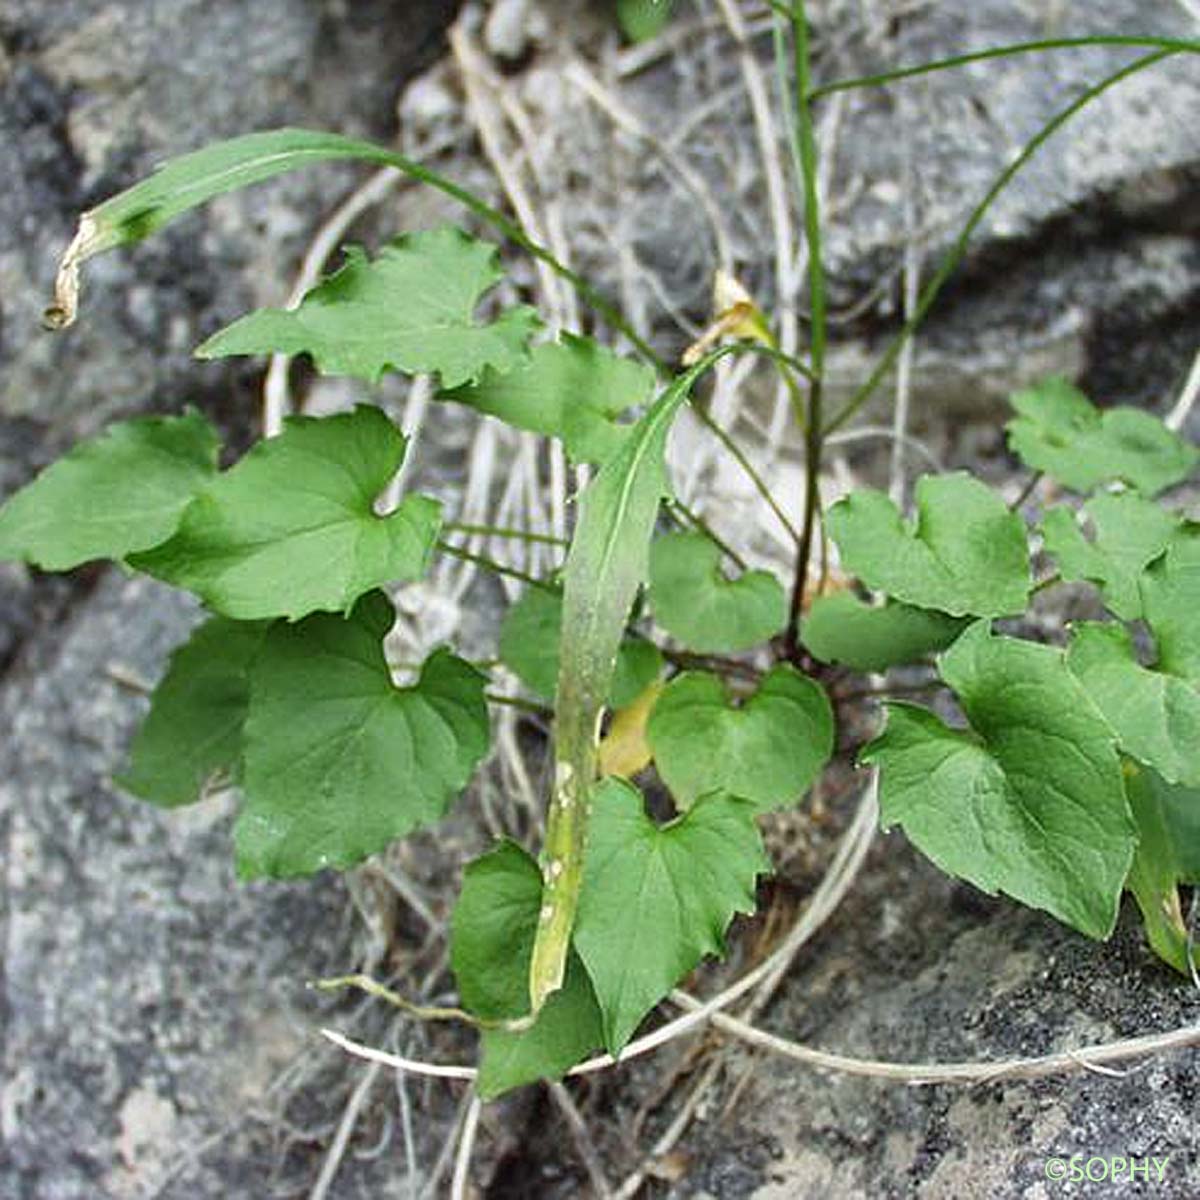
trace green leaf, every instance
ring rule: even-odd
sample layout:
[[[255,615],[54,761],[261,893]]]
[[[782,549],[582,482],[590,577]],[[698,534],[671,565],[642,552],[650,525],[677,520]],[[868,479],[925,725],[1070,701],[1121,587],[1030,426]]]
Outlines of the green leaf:
[[[1130,763],[1126,765],[1127,793],[1139,834],[1139,842],[1127,883],[1140,908],[1150,944],[1157,955],[1185,975],[1189,975],[1187,928],[1180,908],[1179,883],[1200,883],[1200,791],[1169,785],[1153,770],[1139,768]],[[1196,966],[1200,969],[1200,950]]]
[[[530,951],[537,923],[541,892],[541,875],[534,860],[517,844],[507,840],[465,867],[462,890],[451,919],[450,956],[462,1006],[481,1020],[517,1019],[529,1012],[528,987],[522,972],[512,970],[513,960]]]
[[[675,533],[656,538],[650,546],[650,600],[656,620],[687,647],[701,653],[735,652],[757,646],[781,630],[787,619],[787,597],[777,578],[768,571],[747,571],[735,580],[726,579],[720,567],[721,551],[712,541],[700,533]]]
[[[132,744],[129,770],[116,781],[137,797],[168,809],[200,800],[207,783],[219,773],[234,781],[240,774],[243,730],[249,698],[249,673],[269,628],[268,622],[236,622],[215,616],[196,629],[188,641],[173,652],[168,669],[152,695],[150,710]]]
[[[483,295],[503,277],[496,246],[472,238],[451,226],[428,232],[408,234],[393,240],[371,261],[360,247],[348,247],[344,266],[310,291],[295,310],[265,309],[247,315],[206,341],[196,352],[201,359],[275,352],[310,355],[322,374],[354,376],[375,383],[389,368],[407,373],[437,373],[448,389],[478,379],[486,367],[506,372],[523,359],[527,341],[539,323],[535,310],[524,306],[507,311],[489,325],[476,322],[473,315]]]
[[[719,795],[706,796],[678,820],[660,828],[646,815],[641,794],[625,782],[609,778],[596,788],[585,863],[585,879],[574,942],[591,979],[603,1016],[605,1046],[615,1056],[627,1043],[643,1018],[706,954],[723,955],[725,933],[735,913],[754,913],[756,877],[770,870],[754,820],[754,808],[746,802]]]
[[[1131,757],[1156,769],[1168,782],[1200,787],[1200,692],[1188,682],[1166,672],[1148,669],[1139,664],[1130,635],[1122,626],[1083,622],[1073,628],[1067,663],[1108,722],[1122,750]]]
[[[530,586],[507,611],[500,627],[499,654],[502,662],[513,671],[530,690],[548,700],[553,699],[558,679],[563,613],[563,597],[560,591]],[[627,636],[621,644],[608,700],[610,707],[620,708],[632,702],[662,672],[663,658],[656,646],[642,639]]]
[[[836,503],[828,512],[827,529],[840,549],[842,565],[870,587],[909,604],[959,616],[972,615],[997,617],[1025,612],[1030,586],[1028,547],[1023,519],[1008,510],[997,493],[965,473],[921,477],[915,488],[916,524],[906,524],[896,506],[882,493],[868,489],[857,491]]]
[[[275,623],[251,672],[251,695],[244,735],[244,806],[235,828],[238,868],[242,877],[288,876],[353,865],[413,829],[437,821],[469,779],[488,748],[489,726],[482,674],[444,649],[426,659],[416,685],[395,688],[381,646],[395,618],[391,604],[381,592],[363,596],[349,617],[321,614],[294,625]]]
[[[1105,482],[1121,479],[1149,497],[1185,479],[1195,467],[1200,453],[1170,430],[1156,417],[1135,408],[1118,407],[1100,411],[1078,390],[1063,378],[1055,377],[1013,395],[1010,402],[1019,415],[1007,424],[1009,447],[1030,468],[1041,470],[1068,488],[1085,493]]]
[[[82,215],[76,236],[60,264],[54,305],[46,312],[46,320],[54,328],[66,327],[75,319],[80,264],[101,253],[143,239],[183,213],[215,197],[317,162],[350,158],[379,163],[396,163],[397,156],[381,147],[329,133],[289,128],[243,135],[170,160],[149,177]]]
[[[969,621],[943,613],[890,601],[880,608],[863,602],[848,591],[815,599],[802,626],[802,642],[811,654],[820,661],[839,663],[860,671],[884,671],[891,667],[914,662],[931,653],[945,649],[957,638]]]
[[[1094,542],[1086,539],[1071,509],[1061,506],[1050,509],[1044,516],[1042,527],[1046,549],[1058,560],[1059,570],[1065,580],[1090,580],[1102,589],[1106,605],[1115,614],[1125,620],[1136,620],[1142,615],[1138,580],[1146,566],[1165,550],[1180,522],[1175,515],[1134,493],[1102,494],[1093,497],[1083,508],[1095,529]]]
[[[291,417],[281,435],[258,444],[237,465],[214,480],[187,507],[175,537],[152,551],[129,558],[131,566],[194,592],[216,612],[245,621],[282,615],[294,620],[314,611],[348,611],[361,594],[384,583],[418,579],[426,570],[440,523],[440,505],[424,496],[409,496],[388,516],[378,516],[372,507],[402,462],[407,440],[378,408],[361,404],[355,411],[325,418]]]
[[[573,462],[603,463],[620,445],[630,430],[615,421],[628,408],[646,403],[654,388],[654,375],[650,368],[617,355],[588,338],[562,334],[560,342],[542,344],[532,350],[528,360],[502,373],[488,369],[478,383],[440,392],[437,399],[457,402],[494,416],[519,429],[560,438]]]
[[[576,529],[564,571],[563,631],[555,714],[555,790],[548,819],[545,855],[560,868],[546,883],[543,905],[552,916],[539,926],[530,969],[531,1006],[535,1012],[562,985],[581,884],[590,797],[596,778],[597,758],[596,732],[611,686],[632,603],[648,572],[649,546],[661,501],[669,488],[664,456],[666,436],[679,409],[700,377],[724,351],[715,351],[668,386],[581,495]]]
[[[1063,653],[1045,646],[991,635],[982,621],[966,631],[941,659],[941,675],[956,692],[973,730],[953,730],[930,711],[909,705],[889,704],[886,731],[864,750],[861,761],[877,763],[881,771],[881,823],[885,829],[899,822],[915,845],[943,869],[990,893],[1001,891],[1028,905],[1043,909],[1092,938],[1110,935],[1136,841],[1111,731],[1065,664]]]
[[[481,1098],[488,1100],[516,1087],[542,1079],[557,1080],[604,1043],[601,1014],[590,979],[578,955],[573,950],[568,957],[563,985],[547,999],[531,1029],[521,1032],[489,1029],[482,1032],[482,1056],[476,1086]],[[527,988],[532,946],[532,939],[528,951],[512,964],[521,968],[521,981]]]
[[[660,774],[681,809],[688,810],[703,795],[717,791],[751,801],[761,812],[798,802],[831,757],[834,745],[834,717],[826,694],[818,684],[787,665],[777,666],[764,676],[756,692],[734,708],[720,678],[703,672],[687,672],[672,680],[658,700],[648,723],[647,736]]]
[[[1200,688],[1200,531],[1200,524],[1188,523],[1178,532],[1165,553],[1146,570],[1140,581],[1143,613],[1156,639],[1158,651],[1157,668],[1186,680]]]
[[[620,26],[626,37],[632,42],[639,43],[650,39],[662,32],[670,21],[673,7],[673,0],[617,0],[617,15]]]
[[[516,845],[507,841],[468,866],[451,925],[451,960],[463,1006],[482,1019],[493,1020],[520,1017],[529,1012],[528,972],[541,901],[541,876],[533,859]],[[591,985],[577,955],[571,953],[563,988],[550,997],[531,1029],[517,1033],[496,1028],[482,1031],[483,1055],[477,1087],[484,1100],[536,1079],[557,1079],[602,1043],[600,1015]]]
[[[48,570],[65,570],[99,558],[121,559],[131,553],[153,547],[171,536],[192,496],[216,473],[218,442],[214,430],[198,412],[190,409],[184,416],[139,418],[111,426],[100,437],[80,443],[0,507],[0,559],[23,559]]]

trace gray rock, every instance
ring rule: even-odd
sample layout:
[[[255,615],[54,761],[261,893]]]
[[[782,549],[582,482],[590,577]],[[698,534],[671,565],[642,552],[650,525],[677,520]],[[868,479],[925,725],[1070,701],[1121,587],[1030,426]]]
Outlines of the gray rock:
[[[1038,1080],[920,1087],[815,1071],[776,1058],[733,1052],[725,1079],[681,1149],[691,1168],[671,1196],[761,1200],[814,1196],[1030,1197],[1111,1195],[1113,1183],[1060,1184],[1046,1178],[1048,1158],[1169,1157],[1162,1185],[1128,1187],[1132,1193],[1188,1197],[1200,1190],[1200,1133],[1195,1100],[1200,1081],[1200,1051],[1192,1049],[1119,1064],[1122,1078],[1082,1071]],[[897,833],[878,844],[855,891],[786,984],[762,1025],[779,1035],[853,1057],[915,1063],[976,1062],[1061,1052],[1106,1041],[1172,1030],[1195,1022],[1197,990],[1149,956],[1134,911],[1127,911],[1111,943],[1098,947],[1040,915],[951,883],[912,852]],[[721,1122],[730,1087],[748,1074],[749,1081]]]
[[[133,800],[112,784],[146,701],[128,682],[158,678],[167,650],[184,638],[198,616],[195,603],[150,581],[109,571],[53,634],[28,645],[0,688],[0,844],[0,1022],[3,1083],[0,1087],[0,1195],[13,1200],[140,1200],[148,1195],[210,1197],[307,1194],[360,1069],[315,1035],[326,1022],[377,1043],[388,1039],[387,1014],[312,998],[303,982],[342,972],[357,955],[343,880],[330,874],[293,884],[243,884],[234,879],[230,849],[231,800],[226,795],[169,814]],[[337,1180],[338,1196],[394,1194],[410,1177],[399,1135],[385,1113],[394,1084],[382,1075]],[[442,1088],[428,1101],[413,1095],[417,1182],[427,1176],[454,1110],[456,1095]],[[357,1155],[374,1142],[386,1152],[372,1159]]]
[[[977,230],[964,269],[939,300],[918,342],[913,415],[919,427],[932,429],[957,412],[997,413],[1007,391],[1050,369],[1075,376],[1103,402],[1147,403],[1165,410],[1190,361],[1200,323],[1194,191],[1200,172],[1200,129],[1191,115],[1200,103],[1200,85],[1191,55],[1149,69],[1108,92],[1057,133],[1001,196]],[[835,405],[847,396],[899,324],[898,273],[906,241],[902,197],[910,177],[923,280],[928,281],[971,209],[1030,137],[1085,89],[1137,56],[1126,49],[1083,48],[990,61],[893,85],[846,94],[837,136],[824,144],[833,162],[831,193],[836,214],[827,227],[824,247],[833,310],[859,307],[858,316],[834,328],[829,387]],[[829,0],[810,6],[816,30],[816,81],[865,75],[995,44],[1106,31],[1195,38],[1197,24],[1175,0],[1064,1],[1053,4],[869,5]],[[806,307],[804,292],[777,297],[771,260],[773,235],[751,118],[732,53],[698,49],[681,70],[668,55],[622,83],[622,96],[663,142],[686,154],[704,178],[729,229],[739,267],[757,297],[767,306]],[[621,228],[675,305],[698,321],[706,316],[714,247],[709,221],[689,190],[666,182],[659,150],[611,136],[606,151],[587,146],[588,162],[611,162],[614,186],[621,170],[638,185],[621,195]],[[584,139],[576,111],[564,131],[563,152]],[[773,72],[770,38],[755,43],[768,85]],[[660,336],[678,337],[659,308]],[[596,222],[589,210],[579,219],[585,230]],[[708,112],[703,123],[680,118]],[[716,93],[724,103],[704,108]]]

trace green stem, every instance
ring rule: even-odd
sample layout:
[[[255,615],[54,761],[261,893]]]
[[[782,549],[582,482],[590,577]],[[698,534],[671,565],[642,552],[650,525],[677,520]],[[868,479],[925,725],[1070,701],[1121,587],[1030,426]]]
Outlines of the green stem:
[[[735,676],[756,682],[761,680],[762,672],[750,663],[725,656],[693,653],[686,651],[660,647],[660,651],[666,661],[682,670],[698,670],[711,671],[721,675]]]
[[[1035,595],[1056,585],[1064,581],[1061,574],[1055,573],[1036,583],[1030,590],[1030,596]]]
[[[800,535],[775,498],[769,487],[737,443],[727,431],[708,413],[695,406],[693,410],[698,419],[717,438],[746,475],[756,490],[794,541],[799,545]]]
[[[451,180],[401,155],[380,150],[380,158],[412,178],[436,188],[452,198],[499,231],[570,284],[593,310],[627,338],[634,348],[661,374],[669,374],[669,367],[648,342],[641,336],[617,307],[611,303],[583,277],[560,261],[552,252],[531,238],[518,223]]]
[[[878,74],[834,81],[811,90],[808,97],[814,100],[838,92],[884,85],[977,62],[1049,50],[1088,47],[1120,47],[1168,50],[1174,52],[1200,53],[1200,42],[1147,36],[1093,35],[1089,36],[1038,40],[988,48]]]
[[[435,545],[438,550],[460,560],[472,563],[496,574],[514,579],[536,587],[551,591],[557,590],[553,583],[539,578],[484,555],[477,554],[440,539]]]
[[[499,693],[487,692],[484,698],[490,703],[502,706],[512,707],[521,711],[547,718],[552,716],[552,709],[544,704],[518,697],[507,696]]]
[[[808,248],[809,303],[811,315],[810,354],[811,372],[805,440],[806,479],[803,520],[784,643],[788,657],[797,662],[800,656],[799,630],[819,503],[819,479],[824,437],[822,404],[827,328],[827,311],[822,249],[820,203],[817,158],[810,99],[811,61],[809,29],[803,0],[798,0],[791,15],[796,92],[795,141],[802,174],[805,231]]]
[[[453,522],[447,522],[442,527],[445,532],[476,536],[522,540],[527,542],[565,547],[569,545],[569,541],[552,535],[535,533],[528,531],[503,527]]]
[[[671,498],[666,503],[669,512],[682,524],[688,524],[706,537],[741,570],[749,569],[745,559],[716,533],[706,521],[680,500]]]
[[[1171,56],[1176,50],[1163,50],[1136,60],[1088,89],[1072,103],[1058,113],[1027,143],[1014,161],[1005,168],[973,211],[921,296],[915,311],[890,345],[869,377],[824,429],[825,436],[843,426],[870,398],[894,364],[905,344],[923,322],[949,278],[964,258],[970,239],[997,198],[1043,145],[1067,122],[1102,93],[1135,74]]]

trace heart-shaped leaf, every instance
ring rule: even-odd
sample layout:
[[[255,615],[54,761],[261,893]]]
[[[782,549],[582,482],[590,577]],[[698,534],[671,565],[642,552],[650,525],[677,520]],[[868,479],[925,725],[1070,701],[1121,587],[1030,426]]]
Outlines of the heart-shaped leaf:
[[[720,566],[721,551],[712,541],[699,533],[675,533],[658,538],[651,544],[649,600],[658,623],[691,650],[703,653],[733,652],[748,649],[768,640],[782,628],[787,618],[787,598],[778,580],[768,571],[748,571],[733,581],[725,578]]]
[[[468,865],[451,924],[451,959],[463,1005],[476,1016],[491,1020],[524,1016],[529,1010],[528,971],[541,903],[542,880],[535,861],[519,847],[507,841]],[[601,1017],[589,978],[577,954],[570,953],[563,986],[548,999],[531,1029],[520,1032],[492,1028],[482,1031],[482,1059],[477,1087],[484,1100],[536,1079],[557,1079],[603,1043]]]
[[[289,876],[353,865],[415,828],[437,821],[467,782],[488,748],[489,724],[481,673],[443,649],[428,657],[414,686],[396,688],[386,662],[382,642],[394,622],[394,610],[384,594],[374,591],[360,600],[348,618],[321,613],[294,625],[278,622],[273,625],[251,670],[250,702],[244,730],[244,804],[235,828],[238,869],[242,877]]]
[[[129,769],[117,782],[140,798],[168,809],[200,800],[206,783],[219,772],[234,780],[240,775],[243,729],[249,698],[249,673],[269,628],[269,622],[236,622],[215,616],[194,631],[188,642],[173,652],[168,670],[152,694],[150,710],[133,742]]]
[[[123,559],[129,554],[156,546],[171,536],[191,498],[216,474],[218,443],[215,431],[199,413],[191,411],[180,417],[144,417],[113,425],[97,438],[80,443],[0,507],[0,559],[23,559],[47,570],[65,570],[96,559]]]
[[[900,823],[911,840],[940,867],[990,893],[1002,891],[1028,905],[1043,909],[1091,937],[1107,938],[1115,923],[1120,893],[1132,859],[1136,839],[1112,733],[1057,649],[991,634],[983,621],[966,631],[941,660],[941,675],[957,694],[973,729],[964,731],[949,728],[931,711],[909,705],[890,704],[886,729],[861,755],[862,761],[877,763],[881,771],[881,820],[884,828]]]
[[[258,443],[237,465],[206,486],[186,508],[176,534],[164,544],[129,560],[138,569],[196,593],[208,606],[223,615],[247,621],[280,616],[296,619],[315,611],[347,611],[362,594],[382,584],[419,578],[426,570],[440,523],[440,505],[424,496],[408,496],[393,513],[379,517],[372,507],[403,460],[407,441],[379,408],[361,404],[355,411],[324,418],[290,417],[281,436]]]
[[[1086,539],[1071,509],[1061,506],[1050,509],[1044,516],[1042,527],[1047,551],[1057,559],[1060,572],[1066,580],[1088,580],[1101,587],[1106,605],[1113,613],[1125,620],[1135,620],[1141,616],[1140,577],[1145,568],[1164,551],[1180,523],[1177,516],[1131,492],[1115,494],[1102,493],[1089,500],[1082,510],[1090,519],[1095,531],[1094,542]]]
[[[548,700],[553,700],[558,680],[563,608],[562,593],[556,589],[530,586],[507,611],[501,625],[499,647],[500,660],[515,673],[530,690]],[[662,672],[663,660],[658,648],[644,639],[626,636],[619,650],[609,698],[611,706],[621,708],[632,702]]]
[[[891,667],[915,662],[927,655],[947,648],[969,623],[967,619],[951,617],[944,613],[891,601],[882,606],[868,605],[847,591],[815,599],[802,626],[802,642],[811,654],[820,661],[840,663],[859,671],[884,671]]]
[[[1010,402],[1019,415],[1007,424],[1009,447],[1030,467],[1044,472],[1068,488],[1085,493],[1105,482],[1121,479],[1149,497],[1185,479],[1196,466],[1200,453],[1148,412],[1122,406],[1101,411],[1065,379],[1055,377],[1013,395]]]
[[[641,794],[625,782],[610,778],[596,788],[585,863],[585,877],[574,941],[594,988],[603,1016],[604,1040],[608,1051],[616,1056],[654,1005],[707,954],[723,954],[725,933],[735,913],[754,912],[756,877],[771,870],[754,823],[754,808],[744,801],[713,795],[700,800],[685,816],[661,828],[646,815]]]
[[[870,587],[909,604],[954,615],[1001,616],[1025,612],[1030,586],[1027,538],[1022,518],[1010,512],[997,494],[973,477],[959,473],[921,478],[915,488],[916,522],[910,528],[888,496],[870,489],[859,490],[837,502],[828,512],[827,527],[840,552],[843,566]]]
[[[647,733],[658,770],[682,811],[691,808],[702,795],[716,791],[748,800],[761,812],[795,803],[807,791],[834,751],[834,720],[829,702],[821,686],[787,665],[779,665],[765,675],[756,693],[734,708],[719,677],[695,671],[678,676],[664,690],[650,718]]]
[[[1157,668],[1188,681],[1200,688],[1200,597],[1200,523],[1188,523],[1178,531],[1164,554],[1147,568],[1140,580],[1142,611],[1155,637],[1158,653]]]
[[[1110,725],[1123,752],[1158,771],[1168,782],[1200,788],[1200,691],[1188,681],[1168,673],[1143,667],[1138,661],[1130,634],[1121,626],[1085,622],[1073,628],[1067,663]]]
[[[618,448],[628,433],[628,427],[618,424],[616,418],[633,406],[644,404],[653,392],[654,376],[650,368],[617,355],[592,340],[563,333],[559,342],[540,345],[531,352],[528,360],[502,372],[489,368],[478,382],[439,393],[438,399],[458,402],[498,418],[515,427],[548,436],[561,438],[569,456],[576,462],[602,463]]]
[[[504,372],[523,360],[528,340],[539,324],[536,312],[527,306],[509,310],[488,325],[476,322],[473,315],[483,295],[503,277],[495,247],[448,226],[431,232],[407,234],[389,243],[373,261],[358,247],[347,248],[345,265],[309,292],[295,310],[265,309],[249,314],[210,338],[196,352],[202,358],[268,353],[309,354],[322,374],[354,376],[375,383],[386,370],[437,374],[447,389],[478,379],[488,366]]]

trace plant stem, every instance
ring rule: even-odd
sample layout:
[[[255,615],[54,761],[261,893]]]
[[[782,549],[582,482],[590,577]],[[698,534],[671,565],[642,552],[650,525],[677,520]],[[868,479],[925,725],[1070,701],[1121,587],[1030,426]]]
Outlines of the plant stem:
[[[796,96],[795,143],[802,174],[804,218],[808,252],[809,305],[811,314],[811,334],[809,360],[811,365],[805,445],[806,477],[804,514],[784,644],[788,657],[795,662],[800,658],[799,628],[819,505],[819,477],[824,439],[822,398],[827,329],[827,312],[822,250],[820,204],[817,159],[810,100],[811,54],[804,0],[798,0],[791,14]]]
[[[1044,476],[1044,471],[1037,469],[1015,500],[1009,506],[1009,512],[1017,512],[1033,493]]]
[[[681,524],[688,524],[708,538],[715,545],[741,570],[746,570],[748,565],[745,559],[716,533],[706,521],[685,504],[677,499],[671,499],[666,502],[667,508]]]
[[[660,651],[667,662],[684,670],[709,670],[721,675],[737,676],[755,682],[761,680],[762,672],[752,664],[724,656],[700,654],[681,650],[667,649],[660,647]]]
[[[485,699],[490,703],[509,707],[538,716],[548,718],[552,717],[552,710],[548,705],[518,697],[514,697],[492,692],[486,692]]]
[[[1115,36],[1100,35],[1069,38],[1046,39],[987,48],[874,75],[837,80],[811,90],[809,99],[817,99],[837,92],[879,86],[982,61],[1048,50],[1099,46],[1155,49],[1182,52],[1200,53],[1200,42],[1196,41],[1145,36]]]
[[[973,211],[921,296],[916,310],[884,353],[871,375],[822,431],[827,435],[844,425],[871,397],[895,362],[905,344],[925,319],[946,282],[962,261],[971,237],[999,195],[1046,142],[1075,115],[1105,91],[1140,71],[1158,63],[1176,52],[1168,49],[1142,57],[1089,88],[1043,126],[999,176]]]
[[[717,438],[750,480],[756,490],[793,540],[799,545],[800,535],[791,521],[778,503],[767,484],[730,434],[708,413],[695,406],[693,410],[698,420]]]
[[[552,591],[558,590],[554,584],[546,580],[540,579],[516,568],[499,562],[487,556],[474,553],[440,539],[435,545],[438,550],[460,560],[472,563],[496,574],[518,580],[529,585]]]
[[[466,523],[448,522],[441,526],[445,532],[467,535],[520,540],[536,543],[565,547],[570,544],[567,540],[551,535],[510,528]]]

